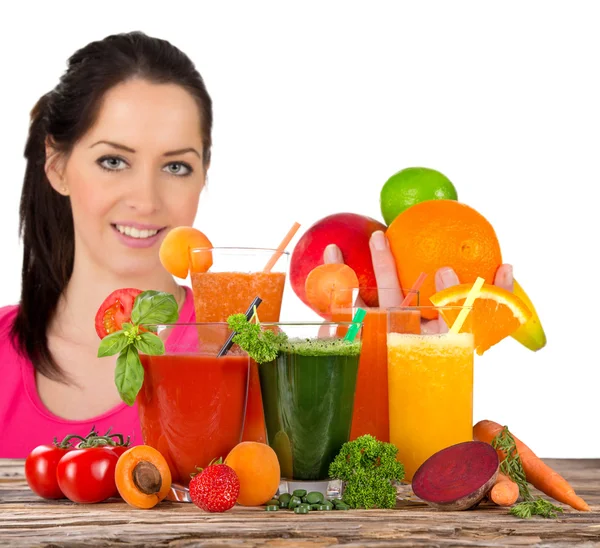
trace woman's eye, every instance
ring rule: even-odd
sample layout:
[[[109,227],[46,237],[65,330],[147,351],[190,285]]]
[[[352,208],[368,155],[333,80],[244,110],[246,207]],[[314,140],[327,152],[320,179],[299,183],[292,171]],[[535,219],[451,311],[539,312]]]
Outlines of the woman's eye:
[[[126,168],[127,165],[125,161],[120,158],[116,157],[103,157],[98,160],[98,164],[104,169],[111,171],[118,171]]]
[[[174,162],[166,165],[163,170],[170,174],[180,176],[185,176],[191,174],[192,168],[188,165],[184,163],[180,162]]]

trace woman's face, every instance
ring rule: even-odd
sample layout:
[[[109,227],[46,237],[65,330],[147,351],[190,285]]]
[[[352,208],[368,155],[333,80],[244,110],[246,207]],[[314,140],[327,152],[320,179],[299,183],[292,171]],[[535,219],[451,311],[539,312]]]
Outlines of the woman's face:
[[[142,276],[160,267],[158,252],[162,239],[171,228],[182,225],[192,225],[196,215],[200,193],[205,183],[199,110],[192,96],[182,87],[172,84],[155,84],[136,78],[116,86],[107,92],[103,99],[96,122],[75,146],[65,162],[49,178],[58,192],[67,192],[71,201],[74,221],[76,262],[89,261],[93,267],[107,269],[117,276]]]

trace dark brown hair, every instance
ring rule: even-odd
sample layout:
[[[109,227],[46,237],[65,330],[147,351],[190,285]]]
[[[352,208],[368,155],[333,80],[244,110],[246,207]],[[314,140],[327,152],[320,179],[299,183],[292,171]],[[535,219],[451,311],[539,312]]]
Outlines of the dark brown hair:
[[[74,145],[94,123],[104,94],[116,85],[133,78],[142,78],[155,83],[173,83],[182,86],[195,98],[200,111],[204,166],[210,162],[212,119],[212,102],[202,78],[189,58],[169,42],[148,36],[140,31],[109,36],[102,40],[93,42],[74,53],[68,61],[67,69],[54,89],[40,98],[32,111],[29,133],[25,148],[26,168],[20,203],[20,232],[24,248],[20,306],[13,328],[13,333],[18,350],[31,360],[36,370],[50,378],[66,383],[66,377],[48,349],[47,328],[53,317],[60,298],[72,274],[74,259],[74,229],[70,200],[53,189],[45,174],[46,140],[50,141],[58,153],[68,155]]]

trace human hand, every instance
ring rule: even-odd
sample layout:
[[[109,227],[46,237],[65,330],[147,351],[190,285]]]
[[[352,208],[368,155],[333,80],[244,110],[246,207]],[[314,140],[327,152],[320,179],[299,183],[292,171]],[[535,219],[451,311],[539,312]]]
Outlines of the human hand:
[[[379,291],[379,307],[384,308],[399,307],[404,297],[398,277],[395,261],[385,234],[381,231],[375,231],[371,236],[369,243],[373,267],[378,288],[384,288],[386,291]],[[439,291],[459,284],[460,282],[454,270],[449,267],[442,267],[435,274],[435,289]],[[503,264],[498,269],[495,276],[494,285],[513,292],[513,270],[511,265]],[[422,320],[422,333],[441,333],[449,330],[443,319],[439,318],[434,320]],[[344,263],[344,258],[338,246],[334,244],[330,244],[324,249],[323,258],[324,263]],[[366,308],[365,304],[359,296],[356,306]]]

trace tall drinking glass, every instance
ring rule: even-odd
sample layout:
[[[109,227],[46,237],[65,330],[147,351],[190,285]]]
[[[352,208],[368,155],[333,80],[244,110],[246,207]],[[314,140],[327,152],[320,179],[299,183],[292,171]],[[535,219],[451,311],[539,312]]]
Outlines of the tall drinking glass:
[[[352,342],[345,341],[341,333],[347,331],[351,324],[338,322],[292,323],[263,324],[263,329],[276,329],[286,334],[288,338],[275,360],[258,366],[263,400],[268,442],[277,454],[284,483],[283,490],[290,492],[297,488],[327,492],[329,466],[344,444],[349,440],[359,359],[361,350],[360,331]]]
[[[390,441],[398,448],[398,458],[405,466],[405,480],[410,481],[420,465],[437,451],[458,443],[472,440],[473,414],[473,386],[474,340],[471,328],[472,313],[468,314],[460,332],[455,334],[448,332],[447,327],[441,318],[455,318],[463,307],[417,307],[392,309],[388,313],[388,370]],[[440,315],[439,323],[431,323],[423,318],[432,316],[433,311]],[[417,334],[411,331],[417,323],[421,325],[421,331]],[[436,332],[440,324],[445,332]]]
[[[276,249],[216,247],[208,250],[212,256],[212,265],[207,272],[195,271],[194,265],[203,262],[207,249],[190,249],[190,262],[191,278],[197,322],[225,322],[231,314],[244,313],[257,296],[263,300],[257,312],[261,322],[279,322],[280,313],[288,265],[289,252],[282,252],[274,265],[268,272],[264,271],[266,265],[276,252]],[[266,442],[266,436],[257,364],[251,359],[248,399],[243,441],[251,441]]]
[[[366,307],[361,303],[358,289],[337,288],[332,291],[332,321],[349,321],[354,315],[358,307],[364,308],[366,312],[362,329],[362,342],[350,439],[353,440],[365,434],[369,434],[384,442],[389,442],[389,417],[387,351],[387,315],[393,304],[397,307],[405,296],[412,295],[412,305],[419,306],[419,291],[402,290],[402,294],[395,288],[379,288],[366,288],[370,295],[378,295],[378,307]],[[418,320],[411,330],[416,333],[420,332],[420,323]]]
[[[221,457],[225,458],[231,449],[241,441],[245,414],[249,372],[249,356],[236,345],[224,356],[216,357],[231,332],[227,324],[221,323],[156,325],[157,335],[164,341],[169,340],[169,349],[167,353],[157,356],[139,354],[144,370],[144,381],[137,398],[142,434],[144,443],[157,449],[168,462],[174,483],[184,492],[190,480],[190,474],[197,471],[195,467],[206,467],[214,458]]]

